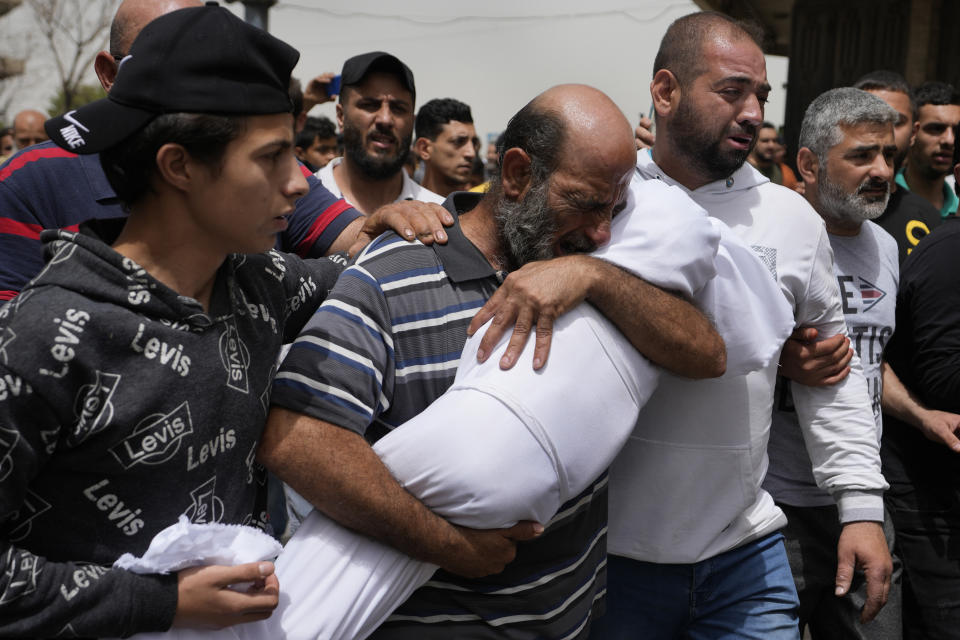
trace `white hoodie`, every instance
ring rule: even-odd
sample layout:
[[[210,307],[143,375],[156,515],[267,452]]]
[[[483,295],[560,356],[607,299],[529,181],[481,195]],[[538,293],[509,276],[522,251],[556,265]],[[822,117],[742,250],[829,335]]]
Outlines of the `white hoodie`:
[[[771,421],[777,365],[775,361],[765,369],[745,375],[727,375],[719,379],[694,381],[663,373],[660,386],[641,413],[637,427],[611,468],[608,549],[613,554],[656,563],[692,563],[707,559],[782,528],[786,519],[761,486],[768,464],[766,451]],[[657,179],[682,188],[713,217],[720,219],[755,250],[774,275],[793,312],[797,326],[815,327],[822,339],[846,331],[827,233],[823,221],[803,198],[791,190],[775,185],[746,163],[731,176],[690,192],[662,172],[645,149],[638,154],[637,180]],[[793,385],[796,408],[817,481],[838,503],[842,523],[859,520],[883,521],[882,490],[887,487],[880,470],[879,450],[868,393],[857,358],[848,377],[837,385],[821,388]]]

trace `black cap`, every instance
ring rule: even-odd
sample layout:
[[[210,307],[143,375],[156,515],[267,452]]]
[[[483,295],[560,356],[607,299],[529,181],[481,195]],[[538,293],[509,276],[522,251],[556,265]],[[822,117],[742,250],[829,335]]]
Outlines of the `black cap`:
[[[397,75],[415,99],[416,93],[413,74],[409,68],[394,55],[379,51],[362,54],[352,57],[345,61],[341,74],[341,86],[354,85],[360,83],[369,72],[380,72],[389,73]]]
[[[81,154],[96,153],[115,145],[137,131],[159,114],[179,112],[236,115],[254,115],[292,112],[288,91],[290,75],[300,56],[297,50],[262,30],[246,23],[225,8],[209,5],[178,10],[159,17],[145,26],[131,45],[130,52],[120,63],[116,80],[107,97],[47,121],[44,128],[52,141],[62,148]]]

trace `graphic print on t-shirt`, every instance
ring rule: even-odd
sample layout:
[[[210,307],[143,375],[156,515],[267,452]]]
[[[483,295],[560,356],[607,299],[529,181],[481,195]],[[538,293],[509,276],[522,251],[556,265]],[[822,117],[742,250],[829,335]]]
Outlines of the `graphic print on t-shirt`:
[[[160,465],[172,458],[179,450],[182,440],[194,432],[188,402],[184,401],[168,414],[153,414],[140,421],[134,428],[131,434],[109,449],[111,453],[126,470],[138,464],[153,465]]]
[[[9,524],[10,532],[8,540],[15,543],[25,538],[30,534],[32,527],[32,522],[41,515],[53,508],[47,501],[33,491],[28,490],[22,504],[14,515]]]
[[[222,500],[215,495],[216,476],[214,476],[189,493],[193,503],[183,512],[191,522],[198,524],[220,522],[223,516],[224,506]]]
[[[844,315],[864,313],[870,310],[886,296],[887,292],[860,276],[841,275],[837,277],[840,290]]]
[[[82,442],[88,437],[103,430],[110,425],[114,415],[113,396],[121,379],[120,375],[96,370],[94,383],[81,386],[78,392],[74,407],[75,414],[78,420],[73,432],[73,438],[76,443]]]

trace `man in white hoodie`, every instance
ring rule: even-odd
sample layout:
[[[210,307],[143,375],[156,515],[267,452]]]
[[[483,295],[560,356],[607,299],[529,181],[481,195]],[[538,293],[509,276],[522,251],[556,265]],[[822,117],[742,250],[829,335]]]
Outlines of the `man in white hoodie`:
[[[634,433],[611,469],[607,629],[598,629],[596,637],[693,638],[798,638],[797,596],[779,532],[786,519],[760,485],[767,469],[766,449],[770,428],[777,368],[773,365],[759,372],[709,381],[685,381],[667,374],[642,412]],[[657,119],[655,147],[638,153],[638,176],[680,186],[711,215],[726,223],[763,258],[793,309],[796,325],[815,329],[822,339],[846,332],[828,237],[823,222],[800,195],[771,183],[745,162],[763,118],[763,106],[769,92],[763,54],[754,36],[726,15],[700,12],[675,21],[665,35],[655,62],[651,91]],[[849,376],[832,386],[794,386],[794,400],[818,484],[836,499],[843,527],[838,546],[837,593],[847,591],[856,565],[864,570],[869,586],[864,618],[873,618],[886,600],[891,564],[882,530],[884,480],[882,476],[874,422],[859,361],[854,358]]]

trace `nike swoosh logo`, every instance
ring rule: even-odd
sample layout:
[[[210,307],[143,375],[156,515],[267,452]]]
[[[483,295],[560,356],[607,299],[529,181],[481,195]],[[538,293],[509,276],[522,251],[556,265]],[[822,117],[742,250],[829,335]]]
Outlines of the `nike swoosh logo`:
[[[78,128],[84,131],[89,133],[90,130],[73,117],[73,115],[77,110],[72,110],[63,115],[66,121],[72,124]]]

